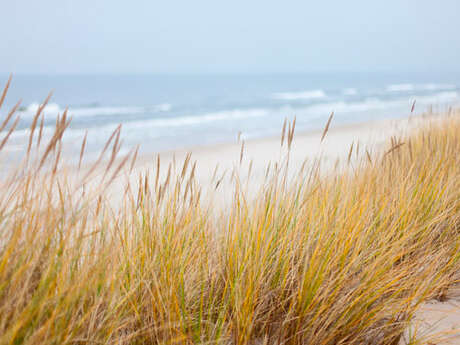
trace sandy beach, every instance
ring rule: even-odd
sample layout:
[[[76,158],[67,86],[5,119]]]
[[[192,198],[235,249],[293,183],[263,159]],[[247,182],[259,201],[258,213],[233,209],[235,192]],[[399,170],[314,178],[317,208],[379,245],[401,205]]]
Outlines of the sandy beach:
[[[281,147],[281,128],[280,135],[261,139],[242,141],[237,138],[231,143],[200,147],[192,147],[186,150],[169,151],[158,153],[145,154],[137,158],[134,170],[131,175],[131,180],[140,173],[148,171],[156,166],[157,157],[161,157],[161,176],[165,177],[169,165],[174,164],[180,169],[187,156],[191,154],[191,162],[196,162],[195,176],[198,183],[204,190],[208,188],[214,189],[218,180],[221,200],[212,200],[220,203],[231,198],[233,189],[232,184],[232,172],[237,171],[242,184],[248,188],[247,195],[252,196],[262,186],[268,165],[272,167],[286,159],[288,151],[286,141]],[[289,166],[290,176],[294,176],[304,164],[308,169],[314,162],[321,161],[321,170],[325,173],[329,172],[336,168],[350,167],[354,168],[362,157],[382,149],[389,145],[389,141],[392,136],[397,137],[404,135],[430,121],[436,121],[437,117],[425,115],[394,119],[377,120],[351,124],[335,124],[333,117],[325,138],[321,140],[324,129],[304,132],[295,132],[289,155]],[[348,156],[352,145],[355,147],[349,163]]]

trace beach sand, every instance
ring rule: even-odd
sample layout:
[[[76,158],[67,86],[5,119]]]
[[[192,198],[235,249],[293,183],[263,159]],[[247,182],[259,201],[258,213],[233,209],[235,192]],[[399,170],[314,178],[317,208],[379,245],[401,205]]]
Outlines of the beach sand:
[[[232,172],[237,172],[243,186],[247,187],[247,194],[249,198],[261,188],[266,174],[267,166],[282,162],[287,156],[287,148],[286,139],[283,147],[281,147],[281,129],[279,136],[242,142],[235,139],[235,142],[207,147],[196,147],[185,150],[179,150],[159,153],[145,154],[138,158],[131,178],[151,169],[156,166],[156,160],[159,155],[162,167],[160,176],[165,177],[168,165],[175,163],[180,169],[189,152],[191,156],[191,161],[196,163],[195,176],[198,183],[205,192],[205,196],[208,189],[215,189],[216,182],[223,178],[217,190],[218,200],[212,200],[214,206],[216,203],[225,205],[231,198],[234,185],[231,180]],[[322,142],[323,130],[295,133],[289,155],[289,176],[294,176],[306,161],[307,170],[316,160],[321,160],[321,171],[325,173],[330,172],[335,168],[355,168],[362,157],[366,155],[366,150],[370,153],[383,149],[384,145],[389,145],[390,136],[401,136],[429,121],[427,117],[418,116],[399,119],[369,121],[360,123],[341,125],[334,125],[334,118],[327,133]],[[348,156],[352,144],[354,148],[352,158],[348,165]],[[429,117],[431,121],[437,118]]]
[[[423,304],[418,311],[415,316],[411,326],[407,330],[400,344],[406,344],[410,336],[416,334],[416,339],[420,339],[420,344],[443,345],[456,345],[460,344],[460,285],[452,288],[446,295],[445,299],[441,302],[436,300],[429,301]]]

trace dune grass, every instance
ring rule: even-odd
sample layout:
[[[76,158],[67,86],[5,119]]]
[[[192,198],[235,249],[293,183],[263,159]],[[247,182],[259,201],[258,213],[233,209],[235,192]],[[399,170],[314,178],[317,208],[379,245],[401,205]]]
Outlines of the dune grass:
[[[116,160],[120,144],[120,130],[114,133],[95,168],[82,168],[77,178],[60,173],[61,141],[69,122],[65,114],[57,121],[54,135],[46,143],[42,137],[42,109],[38,110],[32,128],[24,162],[0,181],[0,344],[397,344],[421,303],[433,298],[442,299],[448,288],[458,280],[460,235],[460,120],[457,112],[405,138],[392,139],[386,151],[365,156],[355,168],[322,173],[319,164],[307,165],[292,178],[287,177],[287,159],[267,171],[265,182],[257,194],[248,195],[236,174],[232,204],[218,216],[201,195],[201,189],[194,177],[195,168],[189,157],[180,168],[171,167],[165,177],[159,174],[160,162],[147,173],[140,174],[138,183],[127,183],[118,208],[114,211],[107,197],[107,188],[120,171],[132,168],[136,153]],[[7,147],[15,116],[14,108],[2,125],[1,148]],[[289,124],[286,145],[291,146],[294,127]]]

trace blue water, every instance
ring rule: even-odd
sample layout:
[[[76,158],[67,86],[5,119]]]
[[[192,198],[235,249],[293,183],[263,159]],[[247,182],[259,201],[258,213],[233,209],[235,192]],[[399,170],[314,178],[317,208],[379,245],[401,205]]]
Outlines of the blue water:
[[[297,117],[297,131],[321,128],[331,112],[335,112],[334,123],[339,124],[386,118],[408,116],[413,100],[419,113],[427,110],[430,105],[440,108],[460,104],[460,76],[447,75],[370,73],[318,73],[298,75],[207,75],[157,76],[153,75],[107,76],[88,75],[82,76],[14,76],[5,106],[0,111],[0,117],[18,100],[23,99],[19,113],[22,119],[12,138],[12,147],[19,151],[24,146],[31,120],[40,102],[53,90],[53,96],[45,112],[45,135],[50,135],[57,116],[68,106],[72,119],[71,125],[63,140],[71,150],[78,151],[84,132],[88,131],[88,150],[90,155],[97,152],[118,124],[122,123],[122,137],[126,150],[140,143],[143,152],[152,152],[235,141],[239,134],[244,139],[257,138],[279,134],[285,118]],[[0,76],[0,83],[4,85],[8,76]]]

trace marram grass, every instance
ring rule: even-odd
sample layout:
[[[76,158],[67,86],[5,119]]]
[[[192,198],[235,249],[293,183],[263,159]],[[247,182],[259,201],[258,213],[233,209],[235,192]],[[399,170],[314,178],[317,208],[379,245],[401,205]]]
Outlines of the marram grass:
[[[30,141],[23,163],[0,181],[0,344],[387,344],[397,344],[421,303],[433,298],[442,299],[449,287],[457,282],[460,252],[460,120],[457,112],[399,141],[394,139],[381,154],[367,155],[355,168],[320,173],[318,164],[300,171],[295,178],[287,178],[286,161],[267,171],[266,179],[258,194],[248,195],[236,177],[232,204],[219,217],[204,201],[194,177],[195,168],[189,157],[179,169],[172,167],[164,177],[158,174],[160,162],[148,173],[139,176],[139,182],[123,186],[124,193],[116,212],[106,198],[107,187],[120,171],[134,165],[135,153],[115,160],[120,144],[119,129],[110,139],[99,168],[82,170],[79,178],[70,178],[60,172],[61,137],[69,124],[65,113],[57,122],[54,136],[45,142],[42,136],[42,114],[39,110],[31,128]],[[2,125],[1,147],[6,147],[14,116],[14,109]],[[290,147],[294,126],[289,124],[287,139]]]

